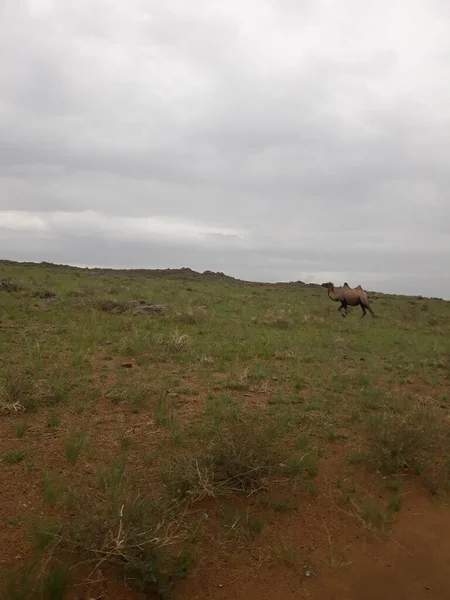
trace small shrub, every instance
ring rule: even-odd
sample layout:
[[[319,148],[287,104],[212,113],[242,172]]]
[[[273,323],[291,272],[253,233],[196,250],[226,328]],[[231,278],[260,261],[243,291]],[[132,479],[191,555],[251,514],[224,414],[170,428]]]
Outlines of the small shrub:
[[[98,484],[101,490],[105,491],[106,505],[106,509],[108,513],[117,514],[120,508],[122,500],[125,477],[126,463],[123,461],[113,462],[108,469],[100,467],[97,472]]]
[[[226,384],[227,389],[239,391],[243,391],[249,389],[250,380],[249,377],[249,368],[245,368],[244,371],[232,379],[229,380]]]
[[[28,566],[13,570],[6,571],[5,584],[2,590],[0,588],[0,597],[4,600],[37,600],[35,591],[36,581],[35,574]]]
[[[360,519],[369,530],[376,530],[382,533],[388,531],[392,525],[393,515],[389,509],[381,506],[370,499],[366,499],[358,504],[352,500],[352,503]]]
[[[400,495],[395,493],[393,495],[392,493],[389,499],[388,508],[391,512],[395,513],[400,511],[402,506],[402,499]]]
[[[207,319],[207,312],[205,307],[199,306],[191,306],[181,311],[175,312],[174,319],[178,322],[186,324],[191,324],[204,323]]]
[[[37,396],[39,404],[48,406],[60,404],[66,400],[68,396],[70,388],[69,387],[69,381],[67,373],[62,373],[56,372],[43,379],[39,380],[35,382],[35,392]]]
[[[34,540],[34,546],[37,551],[43,551],[49,547],[52,542],[55,543],[55,539],[61,528],[57,523],[53,522],[40,522],[34,524],[32,528],[33,542]]]
[[[320,325],[325,324],[326,320],[322,317],[317,316],[309,314],[305,314],[302,319],[303,323],[310,324],[316,324]]]
[[[21,439],[29,428],[29,424],[25,422],[22,422],[18,424],[16,428],[16,437]]]
[[[122,403],[127,403],[134,412],[138,412],[146,405],[151,394],[151,389],[149,385],[141,382],[134,382],[127,385],[120,385],[108,390],[106,396],[111,403],[115,405]]]
[[[9,280],[4,279],[0,281],[0,291],[5,291],[10,293],[15,292],[22,291],[24,288],[20,285],[10,281],[11,280]]]
[[[121,435],[119,439],[120,446],[122,451],[126,452],[130,450],[133,443],[133,440],[125,435]]]
[[[46,300],[48,300],[56,298],[56,293],[50,290],[45,289],[43,290],[36,290],[33,294],[32,292],[31,297]]]
[[[44,598],[47,600],[64,600],[69,584],[69,567],[65,565],[57,565],[52,571],[46,575],[43,584]]]
[[[313,478],[317,476],[318,472],[318,465],[317,452],[309,451],[301,457],[295,456],[291,457],[287,460],[285,469],[287,474],[292,475],[301,475],[306,478]]]
[[[277,311],[273,311],[266,313],[265,317],[263,321],[264,324],[275,328],[284,329],[289,329],[292,325],[292,320],[287,317],[284,310],[279,310]]]
[[[228,538],[253,540],[259,536],[264,526],[264,522],[262,519],[256,518],[250,513],[250,509],[248,507],[243,511],[236,511],[226,507],[223,512],[222,523],[225,529]]]
[[[279,468],[280,458],[278,450],[274,445],[273,437],[268,426],[254,418],[248,418],[244,420],[235,420],[231,418],[222,422],[220,432],[203,451],[196,455],[182,458],[170,475],[170,483],[179,495],[188,497],[194,502],[206,497],[213,497],[235,493],[242,493],[246,494],[265,488],[267,476]]]
[[[154,421],[156,426],[166,428],[170,431],[172,439],[176,444],[180,444],[182,441],[182,436],[179,422],[172,407],[165,396],[160,396],[156,403],[154,415]]]
[[[54,412],[50,412],[47,418],[46,426],[49,428],[55,428],[59,426],[61,421],[60,416]]]
[[[28,372],[14,373],[7,371],[0,378],[0,413],[11,414],[35,410],[37,405],[35,391],[34,380]]]
[[[375,416],[368,421],[367,428],[369,447],[367,458],[370,465],[375,469],[389,475],[405,471],[420,472],[424,465],[434,459],[435,454],[442,452],[442,445],[444,437],[443,427],[435,410],[426,403],[418,402],[414,404],[406,405],[396,410],[390,410]]]
[[[55,479],[52,475],[50,471],[46,471],[43,479],[42,486],[42,490],[43,502],[50,505],[55,503],[61,495],[61,487],[59,483]]]
[[[193,564],[190,555],[183,547],[185,533],[179,520],[179,516],[173,506],[158,506],[131,496],[122,488],[121,504],[112,512],[109,499],[95,510],[81,526],[69,533],[72,549],[78,553],[91,555],[95,566],[93,573],[104,566],[110,566],[122,570],[128,581],[136,589],[146,594],[156,594],[160,598],[166,597],[173,583],[188,572]]]
[[[104,300],[100,301],[94,302],[94,306],[99,310],[105,312],[109,312],[119,314],[126,312],[127,308],[126,303],[122,303],[110,300]]]
[[[191,340],[188,334],[183,334],[176,330],[169,336],[165,337],[161,335],[155,336],[155,340],[159,346],[165,350],[170,353],[178,353],[190,347]]]

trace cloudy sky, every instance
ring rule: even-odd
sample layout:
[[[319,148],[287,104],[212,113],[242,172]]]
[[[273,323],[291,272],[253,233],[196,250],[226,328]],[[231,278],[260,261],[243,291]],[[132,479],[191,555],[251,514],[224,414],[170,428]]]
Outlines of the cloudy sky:
[[[0,257],[91,266],[212,269],[253,280],[343,281],[382,291],[450,297],[450,4],[449,0],[226,0],[128,0],[122,3],[111,0],[0,0]]]

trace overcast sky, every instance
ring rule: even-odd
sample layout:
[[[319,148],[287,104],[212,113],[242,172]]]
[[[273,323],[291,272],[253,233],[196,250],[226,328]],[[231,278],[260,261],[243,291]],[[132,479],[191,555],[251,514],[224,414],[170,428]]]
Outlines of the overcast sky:
[[[197,270],[219,270],[240,278],[270,281],[293,280],[360,284],[371,290],[450,297],[450,0],[226,0],[63,0],[0,0],[0,258],[96,266],[155,268],[188,266]]]

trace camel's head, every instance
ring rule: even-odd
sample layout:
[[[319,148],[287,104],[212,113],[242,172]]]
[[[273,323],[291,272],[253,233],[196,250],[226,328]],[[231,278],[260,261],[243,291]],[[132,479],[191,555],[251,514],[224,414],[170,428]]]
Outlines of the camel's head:
[[[325,282],[327,283],[322,283],[321,286],[326,288],[330,290],[334,289],[334,286],[332,282]]]

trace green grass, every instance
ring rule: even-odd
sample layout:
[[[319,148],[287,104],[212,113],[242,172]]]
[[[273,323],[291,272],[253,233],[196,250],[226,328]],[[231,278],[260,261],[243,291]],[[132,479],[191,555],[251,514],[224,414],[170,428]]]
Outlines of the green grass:
[[[25,450],[11,450],[13,451],[8,451],[2,454],[1,456],[2,460],[8,463],[12,464],[19,463],[25,460],[27,453]]]
[[[200,278],[181,272],[162,275],[145,272],[93,271],[52,266],[0,263],[0,279],[8,279],[22,286],[17,292],[1,292],[2,312],[0,349],[0,396],[1,460],[8,472],[13,515],[17,513],[24,482],[39,493],[35,510],[24,506],[17,528],[28,527],[38,513],[42,519],[31,535],[41,568],[16,572],[18,591],[30,599],[38,581],[40,593],[58,599],[75,583],[58,560],[59,554],[92,560],[92,566],[109,566],[141,591],[168,595],[176,580],[189,574],[207,539],[248,550],[259,544],[279,548],[281,539],[270,539],[279,524],[298,529],[304,506],[322,506],[333,498],[368,531],[387,531],[402,510],[402,500],[412,479],[433,494],[449,493],[449,436],[445,424],[449,401],[450,343],[450,303],[431,299],[379,295],[372,303],[378,318],[359,320],[360,311],[351,309],[344,322],[322,288],[290,284],[251,284],[219,278]],[[300,561],[296,546],[283,541],[279,559],[291,565]],[[142,312],[138,299],[167,307],[161,312]],[[205,537],[191,535],[205,528]],[[57,510],[58,527],[52,522]]]
[[[86,433],[84,430],[76,429],[71,431],[68,439],[65,446],[65,452],[67,460],[73,465],[76,464],[85,445],[86,441]]]
[[[236,539],[243,538],[251,541],[258,537],[262,532],[264,525],[264,520],[253,515],[249,508],[248,508],[243,511],[236,511],[225,506],[222,517],[222,525],[224,529],[224,534],[227,539]]]
[[[29,424],[25,422],[20,422],[16,427],[16,429],[15,434],[17,438],[21,438],[24,436],[26,432],[29,428],[30,427]]]

